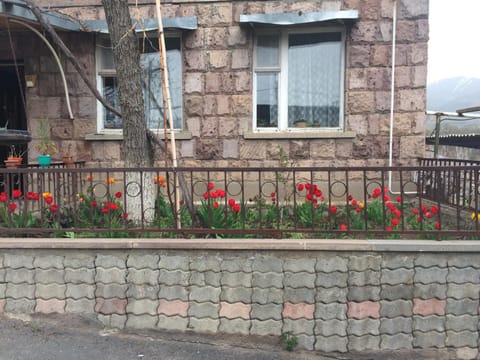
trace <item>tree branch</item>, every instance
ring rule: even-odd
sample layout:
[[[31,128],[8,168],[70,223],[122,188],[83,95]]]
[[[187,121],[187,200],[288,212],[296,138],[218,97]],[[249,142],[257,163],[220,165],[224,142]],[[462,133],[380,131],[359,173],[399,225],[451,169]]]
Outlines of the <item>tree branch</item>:
[[[67,58],[72,64],[93,94],[102,105],[107,109],[118,116],[122,117],[121,113],[107,102],[98,91],[96,87],[92,83],[83,70],[75,57],[63,42],[51,25],[44,17],[42,13],[40,8],[31,0],[25,0],[25,2],[30,8],[33,13],[41,25],[48,33],[51,37],[57,46],[58,45]]]

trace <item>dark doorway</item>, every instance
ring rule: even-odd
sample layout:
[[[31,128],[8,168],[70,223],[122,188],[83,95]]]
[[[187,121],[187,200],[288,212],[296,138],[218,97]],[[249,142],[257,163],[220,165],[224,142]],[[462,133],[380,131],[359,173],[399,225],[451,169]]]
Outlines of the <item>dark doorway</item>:
[[[27,130],[27,123],[25,111],[25,101],[24,97],[25,92],[24,69],[23,65],[18,65],[17,67],[13,64],[0,63],[0,127],[12,130]],[[3,161],[7,158],[10,148],[9,144],[0,144],[0,161],[3,166]],[[27,144],[16,144],[15,147],[16,152],[24,153],[23,157],[26,164],[26,152]]]

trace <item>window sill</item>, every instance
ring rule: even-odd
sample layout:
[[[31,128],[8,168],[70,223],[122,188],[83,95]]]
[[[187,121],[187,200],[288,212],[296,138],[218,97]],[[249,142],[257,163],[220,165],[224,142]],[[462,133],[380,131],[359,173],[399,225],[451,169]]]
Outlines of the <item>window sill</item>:
[[[123,141],[123,133],[110,133],[106,132],[104,133],[100,133],[88,134],[84,137],[86,141]],[[178,131],[174,132],[176,140],[191,140],[192,136],[191,132],[187,131]],[[154,132],[159,139],[164,139],[164,132]]]
[[[293,131],[271,132],[261,132],[245,131],[243,134],[244,139],[352,139],[356,137],[356,133],[351,131],[309,131]]]

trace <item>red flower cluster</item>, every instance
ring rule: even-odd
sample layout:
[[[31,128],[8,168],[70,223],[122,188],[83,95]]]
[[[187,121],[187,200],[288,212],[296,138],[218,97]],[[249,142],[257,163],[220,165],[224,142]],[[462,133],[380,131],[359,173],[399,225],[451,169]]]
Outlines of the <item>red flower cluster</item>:
[[[225,198],[226,196],[226,194],[224,190],[220,189],[215,190],[214,185],[212,182],[209,182],[207,186],[208,190],[208,191],[203,194],[203,198],[206,200],[209,198],[215,199],[218,198]]]
[[[116,203],[110,202],[106,202],[104,206],[101,211],[102,211],[103,214],[107,214],[110,211],[118,210],[119,208],[119,207]]]
[[[420,208],[420,210],[416,208],[412,210],[413,214],[418,216],[417,217],[417,222],[420,223],[424,221],[426,219],[431,219],[433,215],[437,215],[439,212],[439,207],[434,205],[429,209],[427,206],[423,205]],[[439,221],[437,221],[434,226],[437,230],[441,230],[441,225]]]
[[[317,204],[319,200],[322,201],[326,200],[324,199],[322,191],[317,187],[317,185],[310,183],[306,183],[304,184],[300,183],[297,185],[297,189],[299,192],[306,191],[306,195],[305,196],[306,202],[310,202],[314,204]]]
[[[38,201],[40,198],[40,194],[35,192],[27,192],[26,197],[27,200]]]
[[[240,204],[236,203],[235,199],[232,198],[228,200],[228,206],[231,207],[234,212],[238,213],[240,210],[241,209]]]

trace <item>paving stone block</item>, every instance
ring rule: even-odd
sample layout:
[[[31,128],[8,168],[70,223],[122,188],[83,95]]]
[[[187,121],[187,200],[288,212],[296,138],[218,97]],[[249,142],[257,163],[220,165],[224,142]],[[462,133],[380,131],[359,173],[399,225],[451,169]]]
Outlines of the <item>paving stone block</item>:
[[[455,300],[447,297],[446,304],[446,313],[454,315],[462,315],[466,314],[473,315],[477,315],[478,313],[479,301],[470,299]]]
[[[52,269],[50,268],[59,269],[63,269],[64,267],[64,263],[63,265],[64,258],[63,256],[49,255],[47,256],[37,256],[34,258],[33,265],[35,268],[42,269]]]
[[[371,318],[376,319],[380,318],[380,306],[381,306],[380,302],[365,301],[363,302],[348,302],[347,317],[353,319],[360,319]]]
[[[478,324],[479,319],[477,315],[454,315],[446,314],[446,321],[445,325],[447,330],[459,332],[466,330],[473,331],[473,332],[477,331]]]
[[[109,315],[97,314],[97,320],[101,323],[102,323],[105,328],[111,328],[111,324],[110,326],[111,320],[111,315]]]
[[[282,320],[282,316],[283,306],[280,304],[267,304],[263,305],[254,303],[251,308],[252,309],[251,316],[252,319],[263,320],[273,319],[274,320]]]
[[[311,304],[315,303],[315,296],[317,291],[315,289],[297,288],[298,289],[290,288],[286,288],[284,291],[284,300],[285,302],[296,303],[306,303]]]
[[[314,328],[315,322],[314,320],[300,319],[295,320],[289,319],[285,319],[283,323],[283,327],[282,332],[285,333],[289,332],[296,336],[301,334],[306,335],[314,335]]]
[[[161,286],[158,295],[159,299],[174,300],[178,299],[180,300],[187,301],[188,299],[188,292],[186,288],[181,286]]]
[[[189,301],[204,302],[208,302],[218,303],[218,302],[220,298],[220,293],[221,289],[219,288],[212,287],[208,286],[202,287],[192,286],[190,289]]]
[[[158,320],[158,316],[154,315],[149,315],[145,314],[141,315],[128,314],[127,319],[125,325],[126,328],[141,329],[155,329],[157,326]]]
[[[296,335],[298,344],[298,349],[309,350],[314,350],[315,338],[314,336],[310,335],[302,334],[298,334],[300,335]]]
[[[348,324],[346,320],[330,319],[332,320],[319,320],[315,321],[315,325],[314,332],[316,336],[325,337],[329,337],[334,335],[343,336],[347,336],[347,328]]]
[[[254,287],[266,289],[275,288],[279,289],[283,288],[283,277],[284,277],[283,273],[278,274],[276,273],[264,273],[254,272],[252,278],[252,286]]]
[[[66,301],[65,312],[70,313],[83,313],[81,314],[90,313],[94,313],[95,309],[96,301],[92,299],[82,298],[77,300],[75,299],[66,299]]]
[[[160,271],[147,268],[141,269],[131,268],[128,270],[127,281],[128,283],[140,285],[149,285],[154,286],[159,284],[159,275]]]
[[[464,348],[460,348],[456,349],[456,356],[455,358],[459,360],[470,360],[477,359],[478,357],[479,352],[478,348],[474,347],[476,348],[462,347]]]
[[[252,287],[252,274],[250,273],[236,272],[237,273],[223,272],[221,276],[221,278],[220,282],[222,286],[231,287]]]
[[[207,302],[203,303],[191,302],[188,309],[188,316],[196,318],[210,318],[215,319],[219,318],[219,311],[220,307],[219,304]]]
[[[127,300],[125,299],[121,299],[115,298],[109,299],[97,298],[96,300],[95,311],[102,314],[107,315],[115,314],[122,315],[126,314],[126,310]]]
[[[148,299],[155,300],[159,298],[159,292],[160,286],[158,285],[154,286],[148,285],[141,285],[129,284],[128,287],[126,294],[127,298],[144,299]]]
[[[90,269],[84,268],[74,269],[66,268],[65,273],[65,282],[68,283],[80,284],[84,283],[89,284],[94,284],[95,282],[95,271],[94,269]]]
[[[7,268],[6,271],[5,280],[7,283],[18,284],[23,284],[21,283],[29,284],[33,284],[35,283],[34,279],[35,271],[33,270],[28,269],[24,268],[15,269]]]
[[[36,297],[34,296],[35,290],[35,285],[25,284],[17,284],[7,283],[7,285],[5,293],[6,298],[21,299],[23,298],[32,300]]]
[[[126,293],[128,286],[127,284],[97,284],[96,290],[95,293],[96,297],[109,298],[126,298]]]
[[[435,298],[440,299],[446,299],[447,288],[447,284],[439,284],[436,283],[432,284],[414,284],[414,298],[427,299]]]
[[[23,298],[19,299],[7,298],[5,303],[4,312],[7,313],[26,314],[30,314],[34,313],[34,310],[36,305],[36,301],[32,299]]]
[[[238,318],[234,319],[220,318],[219,332],[221,333],[234,334],[249,335],[251,325],[251,321]]]
[[[441,348],[445,347],[446,334],[443,332],[441,333],[432,331],[427,333],[418,331],[413,331],[413,348]]]
[[[6,272],[7,269],[3,268],[0,268],[0,282],[5,282]]]
[[[162,285],[166,285],[171,286],[173,285],[188,286],[189,282],[189,276],[190,276],[189,272],[185,272],[181,270],[174,270],[170,271],[170,270],[161,269],[159,273],[158,280],[156,281]],[[148,283],[154,285],[153,281]]]
[[[112,255],[106,255],[98,254],[95,259],[95,266],[98,268],[102,268],[109,269],[113,268],[122,269],[126,269],[126,263],[127,255],[114,256]]]
[[[412,301],[408,300],[395,300],[393,301],[381,301],[381,305],[380,314],[382,318],[395,318],[401,316],[406,317],[410,317],[412,314],[413,305]]]
[[[411,334],[413,327],[413,322],[412,318],[402,317],[395,317],[397,318],[385,319],[381,319],[380,329],[380,333],[383,334],[394,335],[400,333]]]
[[[448,266],[451,267],[462,268],[473,267],[476,269],[480,269],[480,256],[477,254],[449,254],[448,261]]]
[[[6,290],[6,288],[7,284],[5,283],[0,283],[0,299],[1,299],[5,298]]]
[[[382,299],[387,300],[410,300],[413,298],[413,285],[382,285],[380,295]]]
[[[252,266],[252,270],[256,272],[261,272],[266,273],[270,272],[279,273],[283,273],[283,265],[284,261],[278,258],[269,256],[256,256],[253,262]]]
[[[362,336],[348,336],[348,351],[352,351],[378,350],[380,347],[380,336],[368,335]]]
[[[343,320],[347,320],[347,304],[343,303],[328,303],[330,304],[317,303],[315,309],[315,319],[328,320],[334,319]]]
[[[157,315],[157,310],[159,305],[158,301],[146,299],[140,299],[138,300],[134,299],[130,299],[127,304],[126,309],[127,314],[142,315]]]
[[[126,284],[126,279],[127,271],[125,267],[125,269],[115,268],[97,268],[95,276],[95,281],[98,283],[109,284],[113,283],[118,284]]]
[[[440,254],[434,254],[428,253],[424,254],[418,254],[414,261],[415,267],[419,267],[428,268],[435,267],[446,268],[447,266],[447,261],[448,257],[444,255]]]
[[[413,269],[414,265],[414,257],[410,255],[403,255],[397,253],[393,254],[384,254],[382,258],[382,269],[388,269],[392,270],[399,269]]]
[[[399,333],[392,335],[381,335],[380,349],[384,350],[389,349],[395,350],[400,349],[413,349],[413,335],[405,333]]]
[[[421,267],[415,268],[414,283],[430,284],[435,283],[442,284],[446,283],[446,280],[448,272],[448,268],[441,268],[437,266],[435,266],[428,268],[423,268]]]
[[[269,303],[278,304],[283,304],[284,300],[283,296],[284,294],[283,290],[277,289],[264,289],[252,288],[252,303],[265,304],[271,304]]]
[[[447,283],[451,283],[462,284],[466,283],[479,284],[480,282],[480,271],[472,267],[460,268],[450,267],[448,270]]]
[[[262,321],[253,319],[251,322],[250,335],[258,335],[262,336],[267,335],[273,335],[280,336],[282,332],[282,321],[268,320]]]
[[[414,269],[409,269],[401,268],[399,269],[390,270],[388,269],[383,269],[381,275],[381,284],[393,285],[408,284],[413,284],[414,273]]]
[[[207,271],[220,272],[220,267],[221,259],[217,257],[207,256],[201,256],[203,257],[198,257],[192,258],[191,262],[190,263],[190,270],[195,271],[203,272]]]
[[[314,316],[315,304],[299,303],[295,303],[285,302],[283,308],[282,315],[285,320],[286,318],[293,319],[299,319],[303,318],[313,320]]]
[[[452,331],[447,331],[446,336],[445,345],[448,347],[476,347],[478,343],[479,337],[477,331],[471,331],[465,330],[460,332]]]
[[[300,288],[314,289],[315,287],[316,274],[312,274],[304,272],[292,273],[286,272],[284,276],[284,286],[297,289]]]
[[[66,289],[66,285],[64,284],[37,284],[36,288],[35,295],[36,298],[45,299],[54,299],[52,298],[61,299],[65,299]]]
[[[218,295],[220,295],[220,300],[231,303],[240,302],[247,303],[251,303],[252,293],[252,288],[233,288],[223,287],[220,292],[220,288],[215,288],[215,294],[217,297],[211,301],[218,302]]]
[[[188,329],[195,331],[202,332],[207,332],[214,333],[218,332],[218,329],[220,324],[220,320],[218,319],[202,318],[203,319],[191,318],[188,325]]]
[[[479,299],[480,291],[480,284],[476,284],[468,283],[460,284],[448,283],[447,288],[447,296],[450,298],[456,299],[458,300],[466,298],[473,299]]]
[[[154,270],[158,270],[158,264],[160,259],[159,255],[153,254],[130,254],[127,260],[127,267],[137,269],[144,269],[146,268]]]
[[[348,288],[333,287],[325,289],[323,288],[318,288],[316,292],[315,298],[317,302],[326,303],[347,303],[347,296]]]
[[[208,285],[206,286],[220,287],[220,283],[221,273],[209,271],[205,272],[190,272],[189,284],[191,285],[204,286]]]
[[[170,330],[184,331],[187,330],[188,322],[188,318],[186,318],[179,316],[171,316],[159,315],[158,317],[158,321],[157,326],[159,329]]]
[[[347,299],[350,301],[354,301],[358,302],[370,300],[372,301],[376,301],[380,300],[380,288],[376,286],[353,286],[348,288],[348,292]]]
[[[338,287],[347,287],[348,276],[349,276],[347,272],[334,271],[335,272],[325,273],[318,272],[316,279],[316,286],[325,288]]]
[[[57,313],[61,314],[65,313],[65,306],[66,300],[52,299],[45,300],[41,299],[37,299],[36,301],[35,312],[38,313],[48,314]]]
[[[162,300],[164,299],[160,300],[159,299],[157,312],[162,315],[169,316],[176,316],[187,317],[188,313],[189,305],[192,303],[190,302],[179,300]]]
[[[445,315],[446,302],[445,300],[431,299],[424,300],[420,299],[413,299],[413,313],[417,315],[425,316],[432,315],[438,315],[442,316]]]
[[[360,320],[353,319],[349,319],[348,322],[347,333],[350,335],[360,336],[367,335],[378,335],[380,334],[379,330],[380,326],[380,320],[374,319],[358,319]]]
[[[377,255],[364,255],[360,256],[349,256],[349,262],[348,266],[350,271],[362,272],[368,270],[380,271],[382,262],[382,257]]]
[[[367,270],[360,272],[355,271],[351,271],[348,273],[349,277],[348,278],[348,282],[349,286],[357,286],[376,285],[380,285],[380,272],[376,271]]]
[[[64,258],[64,267],[66,268],[77,269],[85,268],[89,269],[93,269],[95,266],[95,257],[92,255],[86,255],[74,254],[68,253]]]
[[[302,258],[304,259],[289,259],[285,260],[284,265],[284,271],[286,272],[290,272],[294,273],[303,272],[314,274],[315,272],[316,259],[308,259]]]
[[[441,332],[445,332],[445,318],[440,316],[432,315],[426,317],[418,316],[413,316],[413,330],[415,331],[428,332],[432,331]]]
[[[252,270],[253,258],[226,258],[228,259],[223,259],[223,260],[220,265],[220,268],[223,273],[223,271],[230,272],[241,272],[248,273],[252,272]]]
[[[251,304],[245,304],[241,302],[232,303],[226,302],[221,302],[220,307],[219,316],[231,319],[236,318],[242,318],[248,321],[251,317]]]
[[[29,255],[20,255],[5,253],[4,256],[3,265],[5,268],[18,269],[22,268],[29,269],[34,269],[33,263],[34,257]]]
[[[34,278],[36,283],[40,283],[45,284],[54,283],[61,284],[65,283],[64,278],[65,274],[65,270],[53,269],[45,269],[47,270],[40,269],[36,269],[35,271]]]
[[[348,258],[337,256],[326,255],[324,256],[317,257],[317,261],[315,267],[316,272],[330,273],[331,272],[342,272],[346,273],[348,270]]]
[[[315,350],[329,353],[332,352],[337,352],[344,353],[348,351],[347,348],[348,338],[343,336],[338,336],[334,335],[334,336],[325,337],[319,336],[316,337]]]
[[[189,271],[190,267],[189,265],[190,261],[189,257],[183,256],[171,256],[161,255],[160,258],[158,267],[161,269],[174,270],[178,269],[179,270],[185,271]]]

